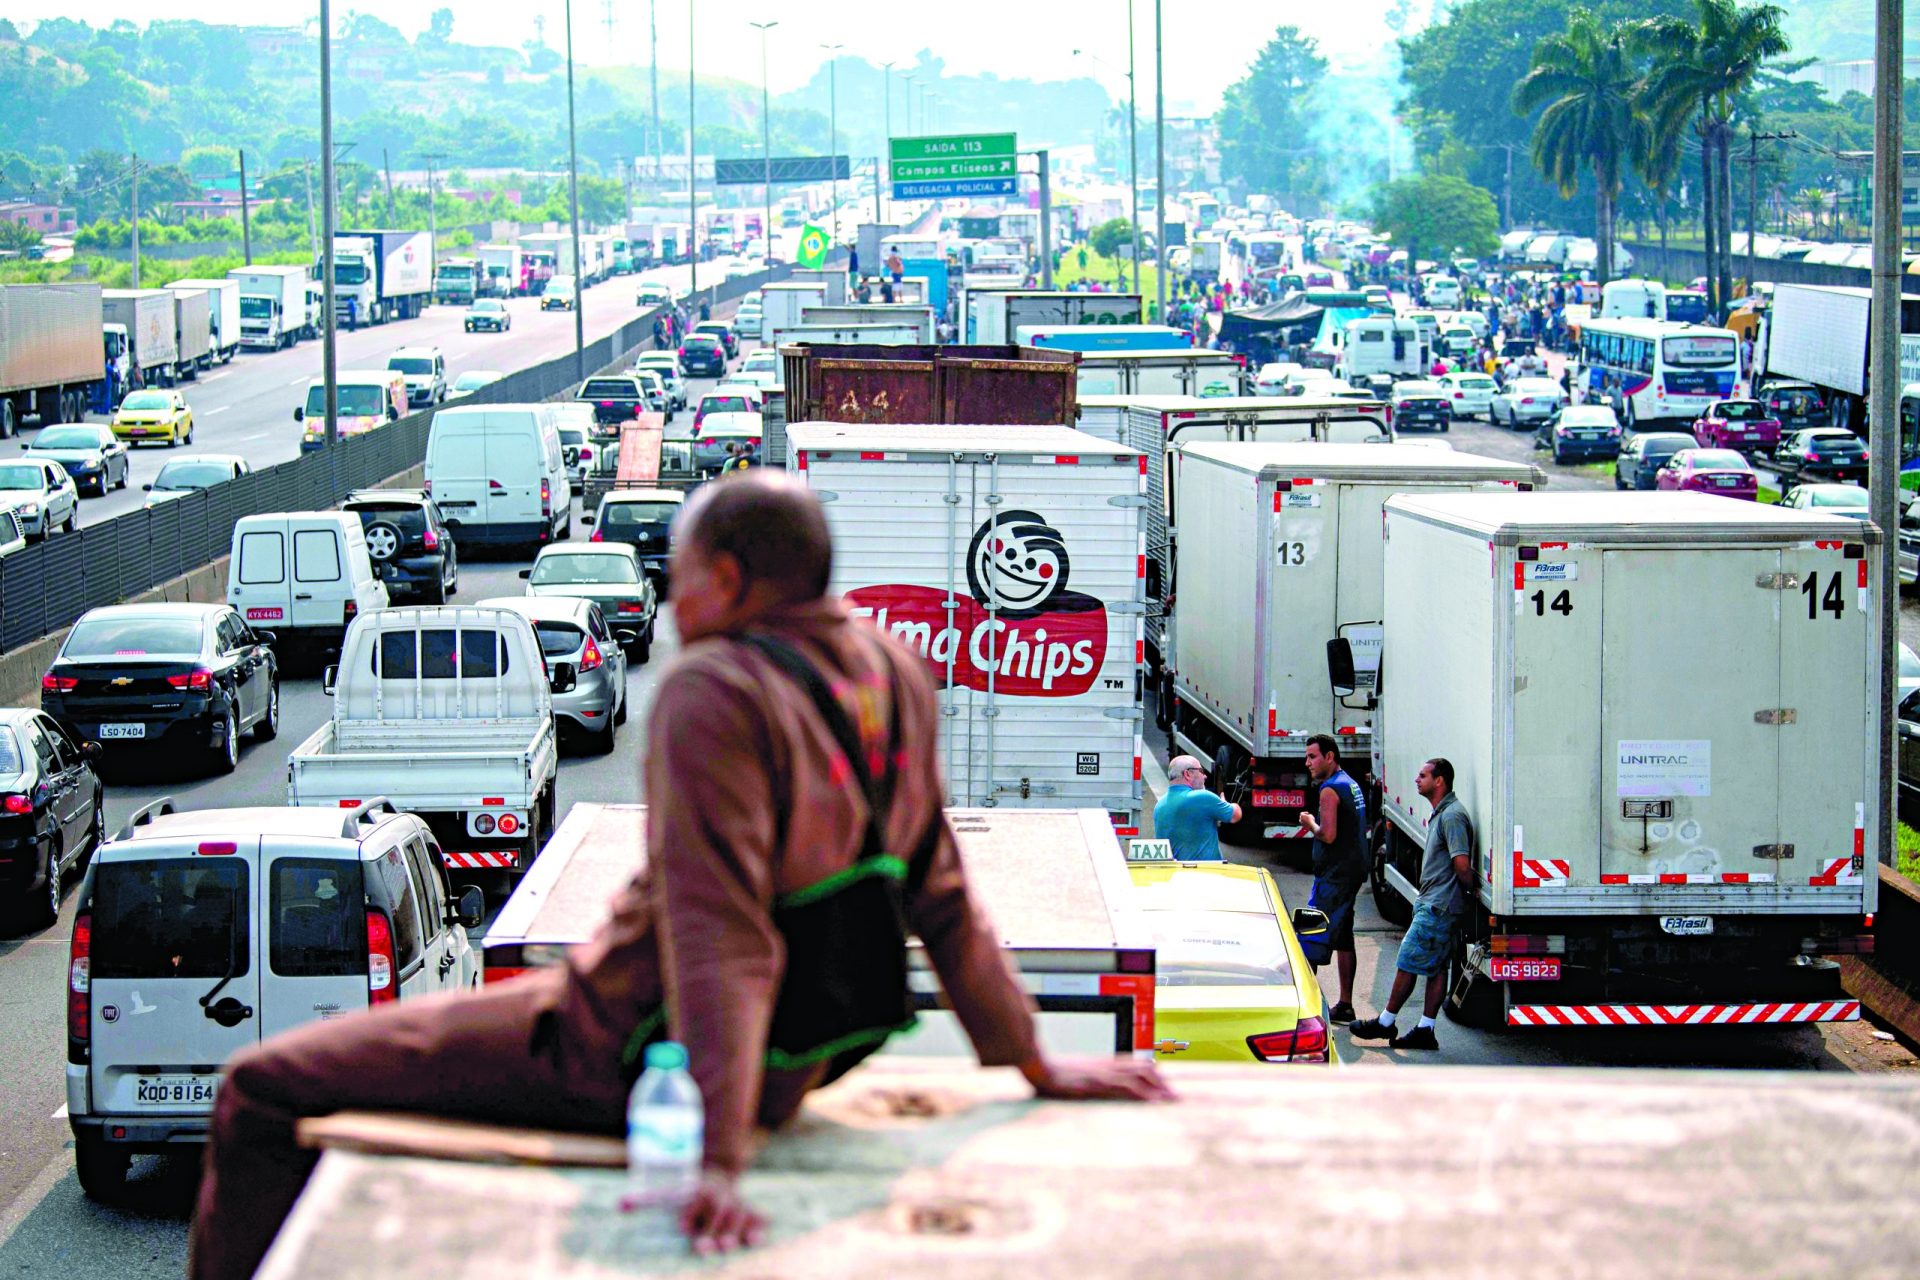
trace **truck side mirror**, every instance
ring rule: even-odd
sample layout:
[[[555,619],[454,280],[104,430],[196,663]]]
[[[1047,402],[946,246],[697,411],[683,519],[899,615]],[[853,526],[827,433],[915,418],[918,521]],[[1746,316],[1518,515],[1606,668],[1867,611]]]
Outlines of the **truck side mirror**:
[[[323,691],[328,696],[333,696],[336,692],[338,673],[338,666],[330,665],[323,670]]]
[[[1351,643],[1347,637],[1337,637],[1328,641],[1326,645],[1328,673],[1331,690],[1334,697],[1341,698],[1350,696],[1356,691],[1357,683]]]
[[[297,405],[293,412],[293,419],[297,422],[304,420],[304,408]]]

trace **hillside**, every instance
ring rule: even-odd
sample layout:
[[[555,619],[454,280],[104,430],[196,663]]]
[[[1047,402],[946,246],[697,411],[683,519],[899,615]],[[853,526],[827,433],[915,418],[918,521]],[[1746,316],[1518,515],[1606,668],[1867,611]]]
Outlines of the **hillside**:
[[[1874,6],[1867,0],[1789,0],[1782,6],[1786,12],[1786,26],[1793,43],[1794,55],[1823,61],[1869,59],[1873,56],[1874,34]],[[1906,58],[1920,57],[1920,33],[1909,23],[1904,52]]]

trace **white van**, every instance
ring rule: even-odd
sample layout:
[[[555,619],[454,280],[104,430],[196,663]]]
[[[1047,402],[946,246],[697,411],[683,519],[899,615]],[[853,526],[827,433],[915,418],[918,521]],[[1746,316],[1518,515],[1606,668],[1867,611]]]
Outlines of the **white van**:
[[[1449,310],[1461,306],[1462,290],[1459,281],[1449,276],[1436,273],[1423,277],[1422,286],[1427,306]]]
[[[377,1004],[479,986],[482,963],[466,932],[482,924],[485,904],[479,888],[451,889],[435,838],[420,819],[374,799],[349,810],[260,807],[175,813],[169,800],[144,806],[96,854],[81,887],[70,948],[66,1098],[81,1186],[94,1199],[110,1198],[124,1183],[131,1155],[204,1142],[224,1063],[234,1054],[282,1031]]]
[[[274,631],[280,643],[306,641],[337,648],[355,616],[388,607],[388,591],[374,570],[357,514],[337,512],[256,513],[241,518],[235,525],[229,563],[228,602],[250,622]]]
[[[435,413],[425,456],[425,483],[458,544],[546,544],[570,535],[570,489],[558,428],[561,420],[553,407],[544,403],[455,406]]]

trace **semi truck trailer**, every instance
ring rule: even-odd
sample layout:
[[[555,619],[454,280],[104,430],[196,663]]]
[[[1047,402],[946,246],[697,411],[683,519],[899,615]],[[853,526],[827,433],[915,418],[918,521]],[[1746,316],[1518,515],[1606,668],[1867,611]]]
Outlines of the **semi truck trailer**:
[[[103,290],[96,284],[0,284],[0,437],[14,437],[26,418],[37,418],[41,426],[80,421],[89,407],[110,412],[124,392],[125,365],[110,365],[103,349]]]

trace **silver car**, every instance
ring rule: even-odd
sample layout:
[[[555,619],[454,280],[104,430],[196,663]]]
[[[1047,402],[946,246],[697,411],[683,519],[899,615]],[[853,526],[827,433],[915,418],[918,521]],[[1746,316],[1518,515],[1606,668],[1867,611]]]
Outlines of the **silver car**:
[[[1503,423],[1511,429],[1517,429],[1524,423],[1540,423],[1566,404],[1566,394],[1558,383],[1548,378],[1532,377],[1516,377],[1490,399],[1489,406],[1490,423]]]
[[[479,602],[482,606],[509,609],[526,617],[533,625],[551,676],[557,675],[560,665],[570,666],[575,678],[572,687],[551,697],[557,728],[575,728],[586,735],[601,754],[613,751],[618,727],[628,715],[627,673],[629,664],[622,644],[608,626],[599,606],[592,600],[566,596],[496,597]]]

